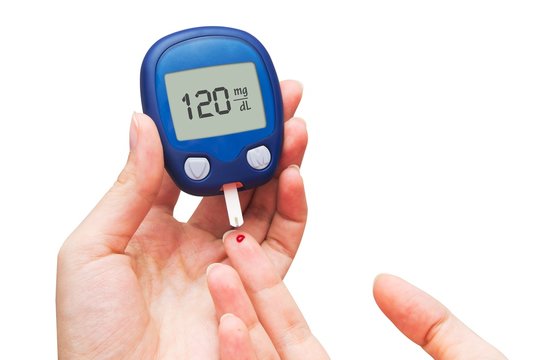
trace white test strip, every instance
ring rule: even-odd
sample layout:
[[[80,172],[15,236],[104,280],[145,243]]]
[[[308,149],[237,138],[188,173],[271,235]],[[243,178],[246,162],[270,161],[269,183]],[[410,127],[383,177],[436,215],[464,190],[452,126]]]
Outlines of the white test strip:
[[[236,183],[231,183],[223,185],[224,195],[228,214],[229,218],[230,225],[234,227],[240,227],[243,223],[243,217]]]

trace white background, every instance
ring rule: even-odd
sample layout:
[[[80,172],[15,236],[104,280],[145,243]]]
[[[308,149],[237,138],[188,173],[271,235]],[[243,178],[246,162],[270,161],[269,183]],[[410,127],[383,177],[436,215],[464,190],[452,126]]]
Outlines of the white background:
[[[420,359],[429,357],[395,330],[374,304],[371,293],[372,278],[381,271],[400,275],[435,295],[476,331],[513,359],[537,357],[540,319],[540,267],[538,245],[540,238],[540,9],[537,1],[332,1],[320,6],[316,2],[192,1],[35,1],[3,2],[0,6],[0,80],[1,232],[0,359],[51,359],[56,357],[55,312],[54,302],[56,253],[65,238],[115,180],[127,157],[130,114],[139,109],[139,66],[148,47],[159,38],[174,31],[199,25],[225,25],[248,30],[267,46],[281,79],[296,78],[305,84],[304,100],[297,113],[308,122],[310,145],[303,169],[310,202],[310,221],[299,254],[286,280],[315,333],[334,359]],[[185,217],[194,200],[181,201],[178,217]]]

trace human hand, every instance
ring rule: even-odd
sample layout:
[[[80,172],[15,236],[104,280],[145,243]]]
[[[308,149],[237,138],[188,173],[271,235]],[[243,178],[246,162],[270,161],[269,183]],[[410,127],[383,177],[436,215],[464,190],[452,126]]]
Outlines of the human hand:
[[[130,154],[126,165],[113,187],[65,242],[58,255],[57,285],[57,326],[59,359],[93,358],[106,359],[141,358],[218,359],[218,347],[216,315],[206,283],[205,271],[210,263],[228,262],[221,237],[230,228],[223,197],[204,198],[188,222],[183,224],[174,219],[173,211],[180,192],[163,169],[163,157],[161,143],[154,123],[143,114],[134,114],[130,132]],[[307,143],[307,134],[304,121],[292,117],[301,99],[302,89],[297,82],[286,81],[281,84],[284,105],[285,131],[282,156],[275,179],[254,191],[240,192],[245,222],[242,228],[256,236],[268,256],[272,258],[280,277],[285,275],[297,250],[305,225],[307,213],[303,183],[295,164],[300,165]]]
[[[452,314],[448,309],[428,294],[399,278],[391,275],[379,275],[375,280],[373,292],[376,302],[383,312],[403,334],[421,347],[436,360],[465,360],[469,359],[480,360],[498,360],[507,359],[504,355],[477,335]]]
[[[289,359],[328,359],[326,352],[310,331],[306,322],[275,268],[275,261],[270,261],[255,239],[244,231],[238,230],[225,234],[224,238],[225,250],[232,266],[221,264],[211,265],[208,269],[207,281],[219,319],[220,356],[222,360]],[[468,328],[436,300],[424,292],[401,279],[391,275],[379,275],[374,284],[374,294],[377,304],[393,323],[410,339],[422,347],[429,355],[438,360],[465,360],[469,359],[502,360],[507,358]]]
[[[224,234],[225,250],[232,266],[221,264],[213,264],[208,268],[207,275],[208,286],[214,302],[219,321],[220,360],[289,359],[308,359],[312,360],[329,359],[324,349],[313,335],[290,293],[282,281],[278,268],[280,261],[269,256],[259,244],[259,240],[241,229]],[[288,249],[277,253],[286,254]],[[287,238],[289,234],[281,234]]]

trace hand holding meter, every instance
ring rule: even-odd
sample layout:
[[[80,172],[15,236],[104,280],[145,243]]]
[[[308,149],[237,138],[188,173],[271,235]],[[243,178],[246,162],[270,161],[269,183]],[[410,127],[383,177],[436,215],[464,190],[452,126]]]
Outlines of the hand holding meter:
[[[281,153],[283,138],[283,114],[281,93],[277,76],[270,57],[260,42],[245,32],[225,27],[201,27],[182,31],[166,36],[154,44],[145,56],[141,71],[141,94],[143,111],[153,119],[157,126],[163,146],[166,169],[177,185],[187,193],[202,196],[225,194],[231,226],[240,226],[243,222],[237,191],[257,187],[269,181],[274,175]]]

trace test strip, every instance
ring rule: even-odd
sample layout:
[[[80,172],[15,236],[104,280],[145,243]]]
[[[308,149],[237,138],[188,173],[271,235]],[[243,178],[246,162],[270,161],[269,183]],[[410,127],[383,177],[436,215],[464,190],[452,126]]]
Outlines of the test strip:
[[[243,217],[236,183],[230,183],[223,186],[223,190],[227,209],[230,225],[234,227],[240,227],[243,223]]]

